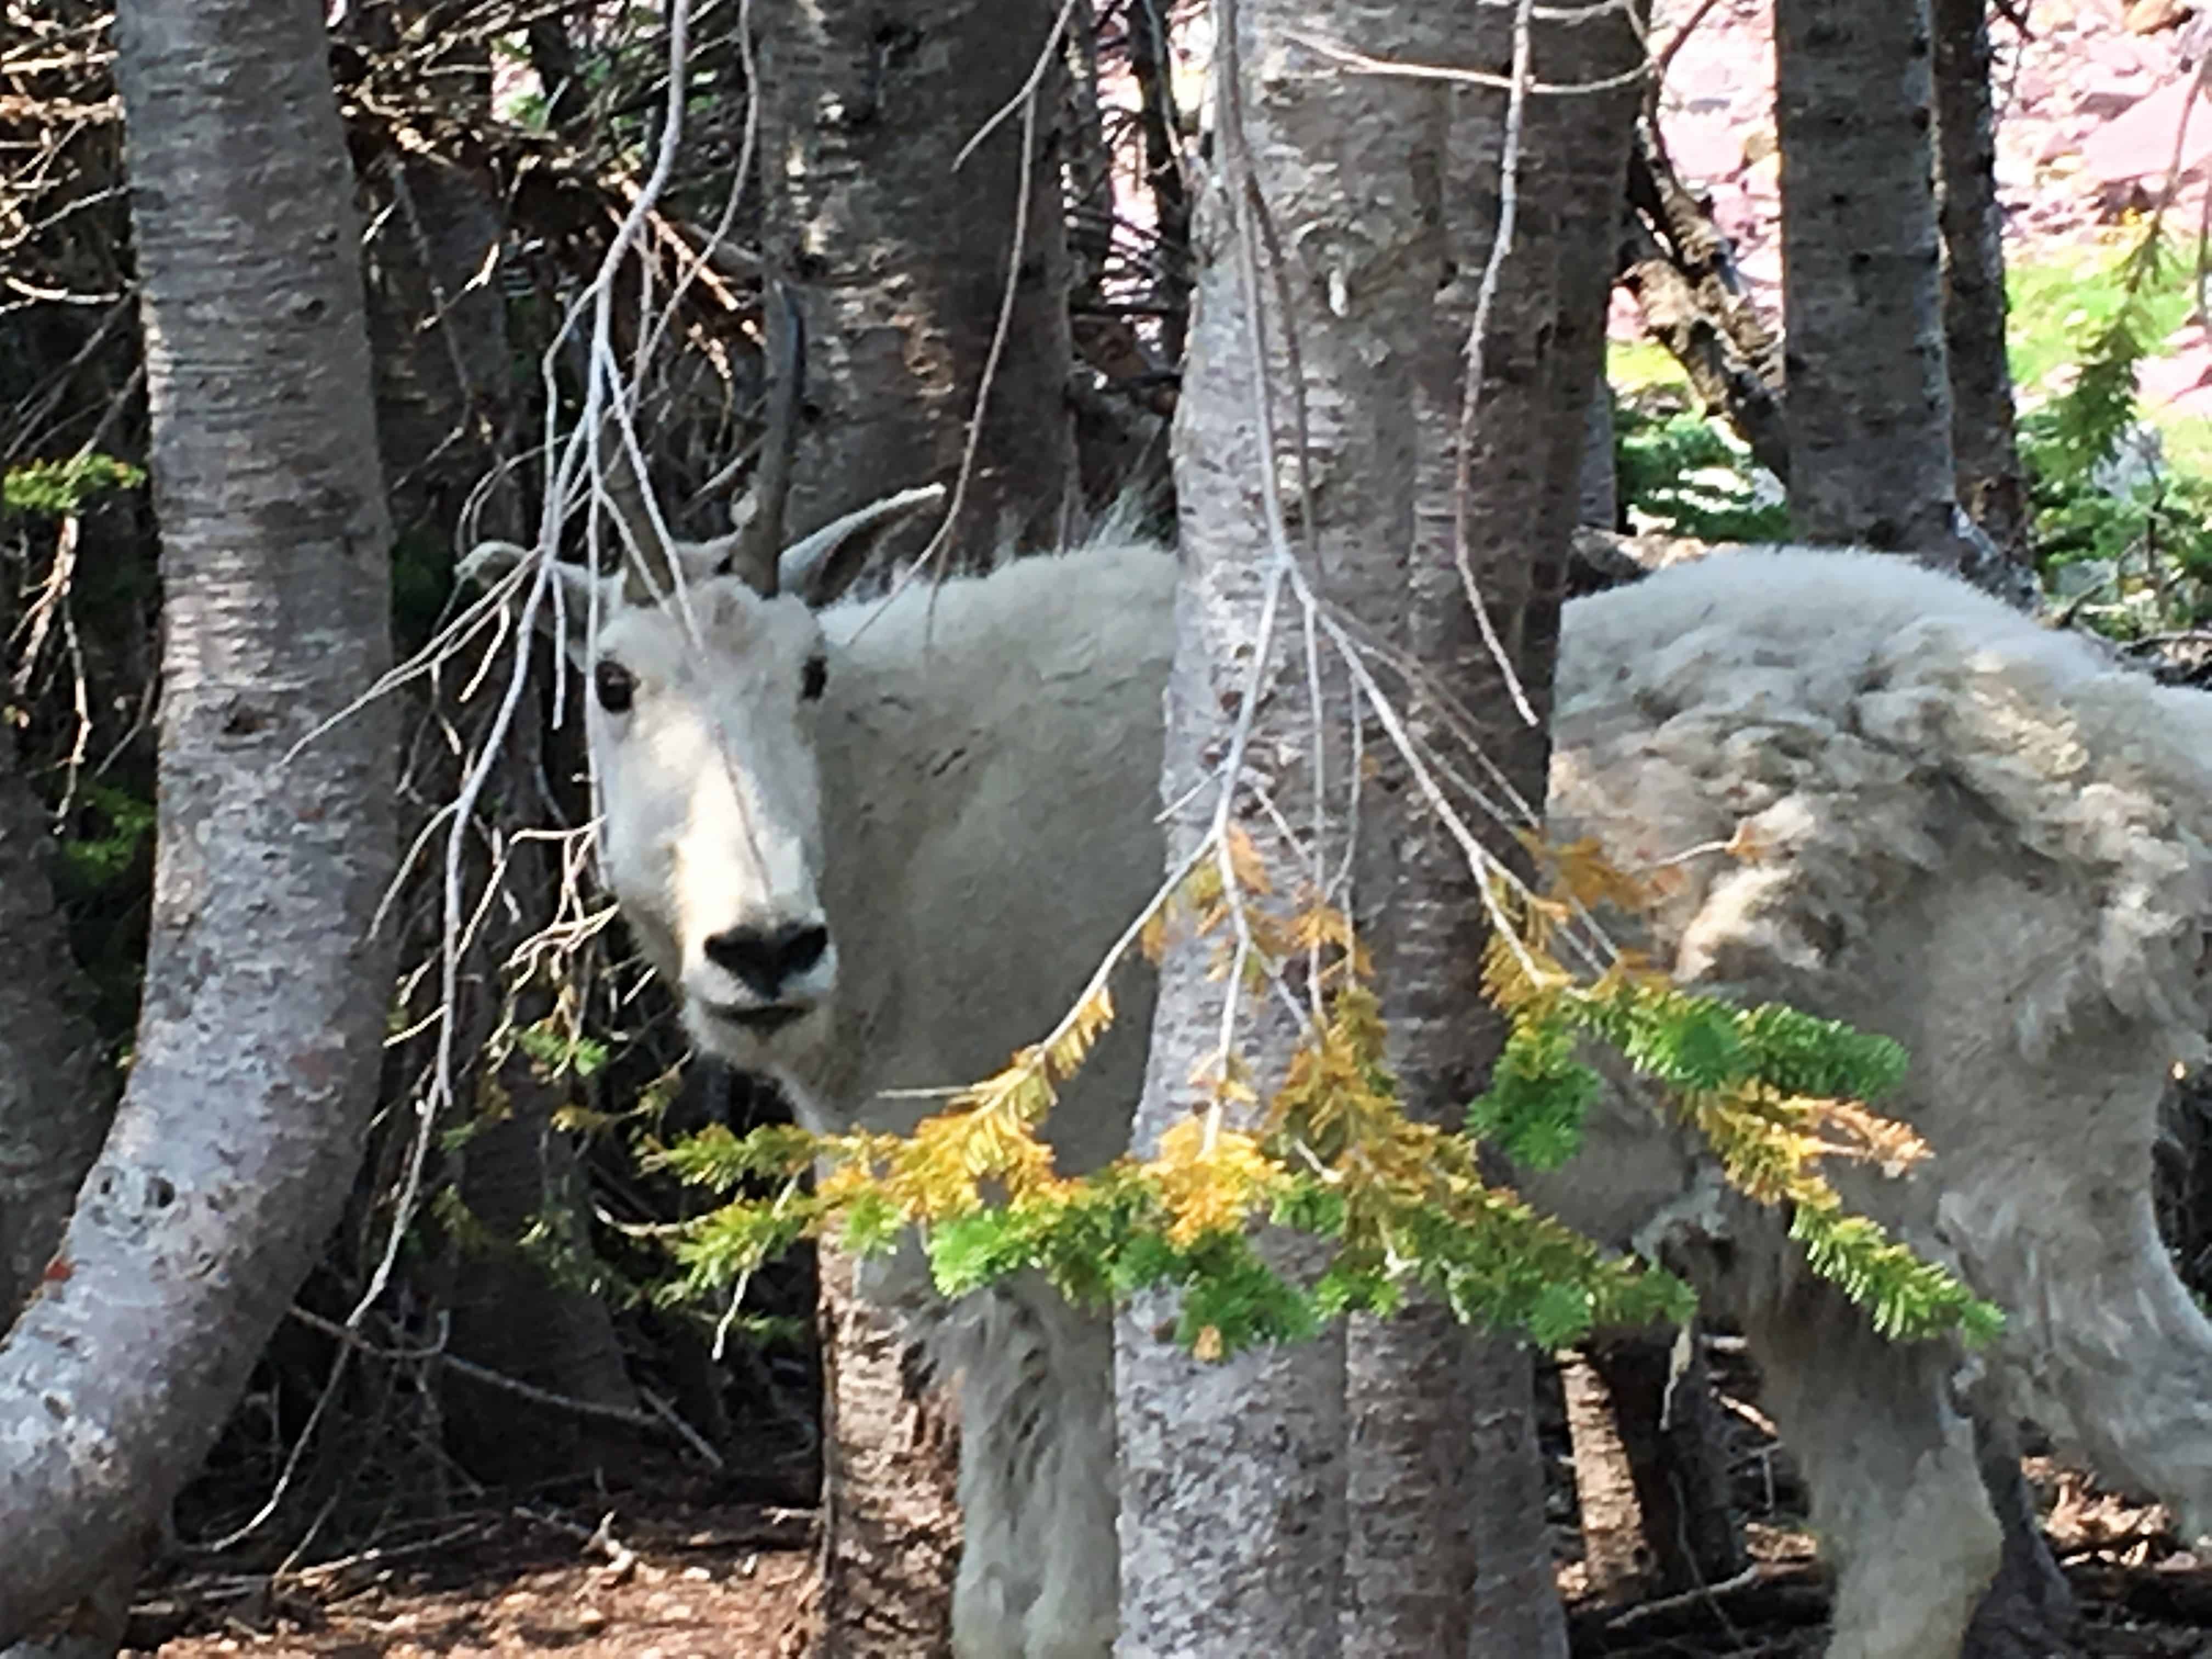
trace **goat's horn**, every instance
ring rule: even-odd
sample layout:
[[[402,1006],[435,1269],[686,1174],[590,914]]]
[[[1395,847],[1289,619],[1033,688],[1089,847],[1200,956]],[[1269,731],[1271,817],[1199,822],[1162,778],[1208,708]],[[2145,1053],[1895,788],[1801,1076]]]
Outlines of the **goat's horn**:
[[[770,287],[776,305],[765,319],[776,358],[768,392],[766,419],[757,471],[749,495],[754,507],[746,523],[738,527],[730,565],[732,571],[763,595],[774,595],[779,587],[779,548],[795,457],[799,405],[804,389],[805,342],[804,319],[789,284],[774,280]]]
[[[629,544],[629,553],[623,562],[623,597],[631,605],[650,605],[657,596],[673,592],[676,580],[674,550],[656,526],[643,483],[633,464],[618,424],[610,415],[601,428],[602,483],[611,510]]]
[[[946,493],[943,483],[933,483],[908,489],[861,507],[833,520],[786,550],[779,561],[781,583],[787,588],[804,592],[818,565],[851,537],[890,518],[939,501]]]

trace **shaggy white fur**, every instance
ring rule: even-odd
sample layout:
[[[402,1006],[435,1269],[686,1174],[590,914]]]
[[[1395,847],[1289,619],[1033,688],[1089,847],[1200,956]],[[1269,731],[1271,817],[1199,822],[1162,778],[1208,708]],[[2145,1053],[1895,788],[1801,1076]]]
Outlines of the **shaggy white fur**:
[[[2150,1140],[2166,1066],[2198,1048],[2212,812],[2212,698],[2162,689],[1953,581],[1880,556],[1782,550],[1721,557],[1570,606],[1560,664],[1552,811],[1560,834],[1595,834],[1629,868],[1672,861],[1680,878],[1642,936],[1689,983],[1791,1003],[1897,1036],[1914,1057],[1899,1102],[1939,1156],[1905,1181],[1845,1173],[1846,1196],[2007,1308],[2007,1337],[1989,1358],[2014,1403],[2080,1446],[2102,1471],[2163,1495],[2192,1528],[2212,1522],[2212,1337],[2158,1245],[2148,1195]],[[696,636],[658,610],[617,614],[599,645],[631,678],[629,706],[592,716],[610,880],[706,1048],[784,1080],[810,1124],[906,1126],[927,1106],[881,1091],[971,1081],[1050,1026],[1160,876],[1155,808],[1176,567],[1157,549],[1103,547],[812,619],[725,580],[696,589]],[[1776,1217],[1725,1199],[1698,1151],[1625,1086],[1595,1115],[1587,1152],[1529,1194],[1599,1236],[1660,1249],[1746,1326],[1840,1574],[1833,1656],[1920,1659],[1953,1652],[1997,1558],[1997,1535],[1954,1394],[1970,1362],[1948,1342],[1892,1346],[1802,1266]],[[1109,1330],[1026,1281],[944,1306],[909,1253],[872,1279],[871,1292],[903,1308],[962,1390],[967,1542],[954,1613],[960,1659],[1103,1659],[1111,1647],[1117,1592]],[[1068,1165],[1089,1168],[1122,1148],[1141,1078],[1149,988],[1130,986],[1119,1028],[1055,1114],[1051,1133]],[[769,1030],[705,944],[732,931],[823,924],[832,947],[768,1000],[791,1020]],[[807,656],[828,653],[819,714],[801,706]],[[1743,833],[1749,856],[1702,851]]]
[[[2212,697],[2164,688],[1951,580],[1883,556],[1782,551],[1717,558],[1572,606],[1563,641],[1550,811],[1555,834],[1595,834],[1620,863],[1637,868],[1743,833],[1756,852],[1692,855],[1644,938],[1686,982],[1838,1016],[1904,1042],[1913,1062],[1894,1111],[1929,1139],[1936,1157],[1904,1181],[1849,1175],[1846,1196],[2006,1309],[2008,1330],[1992,1355],[2001,1406],[2038,1418],[2110,1478],[2159,1493],[2192,1532],[2212,1526],[2212,1331],[2172,1272],[2151,1215],[2150,1152],[2167,1068],[2203,1048],[2205,925],[2212,911]],[[1775,1216],[1734,1202],[1652,1222],[1680,1192],[1714,1184],[1686,1138],[1656,1133],[1649,1109],[1620,1091],[1599,1115],[1588,1154],[1527,1190],[1571,1221],[1623,1242],[1635,1231],[1692,1267],[1710,1300],[1743,1321],[1785,1437],[1803,1463],[1839,1578],[1833,1655],[1950,1654],[1996,1562],[1996,1534],[1952,1396],[1964,1358],[1948,1344],[1887,1345],[1800,1263]]]

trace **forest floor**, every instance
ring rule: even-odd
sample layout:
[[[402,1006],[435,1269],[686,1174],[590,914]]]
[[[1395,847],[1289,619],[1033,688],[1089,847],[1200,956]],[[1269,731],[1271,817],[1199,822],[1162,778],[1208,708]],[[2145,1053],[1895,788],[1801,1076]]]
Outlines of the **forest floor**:
[[[285,1574],[194,1571],[147,1587],[134,1610],[125,1652],[179,1659],[436,1659],[556,1652],[573,1659],[808,1659],[812,1647],[815,1517],[811,1510],[721,1502],[700,1478],[671,1468],[652,1476],[583,1492],[486,1499],[430,1522],[391,1530],[340,1558]],[[1813,1659],[1825,1638],[1829,1592],[1802,1522],[1802,1486],[1759,1412],[1757,1380],[1739,1356],[1718,1352],[1714,1369],[1735,1493],[1755,1564],[1752,1571],[1706,1594],[1666,1597],[1624,1593],[1601,1603],[1585,1589],[1564,1407],[1555,1387],[1540,1390],[1540,1429],[1547,1465],[1551,1520],[1577,1659],[1602,1655],[1639,1659]],[[2049,1534],[2081,1605],[2081,1653],[2094,1659],[2176,1659],[2212,1653],[2212,1561],[2193,1556],[2166,1527],[2164,1511],[2101,1492],[2078,1474],[2038,1457],[2028,1465]]]
[[[340,1659],[556,1652],[582,1659],[801,1659],[810,1647],[815,1565],[812,1512],[721,1502],[694,1477],[667,1472],[600,1487],[489,1501],[291,1572],[195,1571],[149,1586],[133,1613],[129,1650],[177,1659],[298,1655]],[[2028,36],[2000,27],[2001,174],[2011,260],[2022,268],[2095,255],[2152,204],[2177,152],[2184,171],[2169,222],[2185,236],[2203,224],[2212,162],[2212,110],[2183,128],[2200,53],[2212,48],[2212,15],[2175,3],[2178,27],[2134,33],[2160,0],[2032,0]],[[1811,1656],[1822,1642],[1827,1595],[1800,1516],[1788,1458],[1758,1426],[1754,1380],[1723,1377],[1734,1424],[1730,1454],[1757,1567],[1713,1595],[1597,1603],[1583,1595],[1563,1425],[1546,1430],[1554,1470],[1553,1516],[1579,1656]],[[1771,40],[1761,0],[1660,0],[1660,40],[1693,11],[1704,14],[1670,72],[1664,126],[1676,167],[1713,198],[1717,221],[1739,240],[1746,277],[1779,313]],[[2097,1656],[2212,1655],[2212,1569],[2162,1528],[2163,1512],[2102,1494],[2080,1476],[2037,1459],[2031,1467],[2051,1537],[2082,1606],[2084,1650]],[[2145,401],[2168,418],[2212,416],[2212,337],[2185,321],[2144,374]],[[1633,331],[1632,306],[1615,329]]]

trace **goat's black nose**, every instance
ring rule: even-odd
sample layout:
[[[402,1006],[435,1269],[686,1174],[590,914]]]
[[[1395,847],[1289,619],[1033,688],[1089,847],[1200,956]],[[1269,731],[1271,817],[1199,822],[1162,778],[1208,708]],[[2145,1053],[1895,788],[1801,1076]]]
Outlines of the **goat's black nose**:
[[[830,939],[827,929],[817,923],[793,923],[769,928],[739,927],[708,938],[703,947],[708,960],[732,975],[757,996],[772,1000],[780,996],[786,981],[812,968],[827,950]]]

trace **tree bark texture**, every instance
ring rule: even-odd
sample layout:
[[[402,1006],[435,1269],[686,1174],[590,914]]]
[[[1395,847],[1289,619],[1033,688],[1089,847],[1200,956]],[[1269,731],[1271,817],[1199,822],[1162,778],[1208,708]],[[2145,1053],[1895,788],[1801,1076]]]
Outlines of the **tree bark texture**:
[[[1789,436],[1783,411],[1784,368],[1780,335],[1745,289],[1729,241],[1705,206],[1676,174],[1649,116],[1638,125],[1628,172],[1629,216],[1621,250],[1620,281],[1639,302],[1649,332],[1678,360],[1706,410],[1723,414],[1760,465],[1785,483],[1790,474]]]
[[[1293,316],[1243,280],[1237,237],[1263,262],[1255,234],[1237,228],[1241,173],[1203,179],[1193,226],[1199,273],[1174,447],[1183,568],[1163,782],[1172,863],[1205,842],[1218,809],[1210,776],[1249,719],[1249,763],[1229,815],[1262,847],[1276,844],[1261,791],[1295,824],[1310,822],[1317,785],[1308,761],[1325,716],[1311,704],[1288,596],[1267,620],[1271,546],[1264,496],[1283,483],[1294,503],[1292,399],[1304,398],[1315,521],[1291,532],[1323,538],[1333,595],[1402,589],[1413,438],[1403,295],[1436,270],[1432,247],[1415,266],[1392,264],[1425,241],[1400,134],[1379,131],[1399,100],[1385,83],[1316,78],[1282,36],[1294,7],[1264,2],[1216,6],[1216,166],[1246,155],[1274,222],[1302,228],[1297,265],[1282,273]],[[1191,1358],[1162,1333],[1173,1309],[1156,1294],[1139,1298],[1116,1320],[1116,1416],[1121,1462],[1120,1659],[1263,1653],[1294,1659],[1336,1659],[1346,1546],[1344,1340],[1338,1328],[1306,1345],[1250,1350],[1220,1363]],[[1218,1058],[1225,986],[1211,971],[1214,939],[1173,939],[1163,961],[1147,1078],[1133,1135],[1140,1155],[1207,1097],[1194,1078]],[[1242,999],[1234,1053],[1263,1095],[1279,1078],[1300,1031],[1274,998]],[[1343,287],[1350,327],[1316,331],[1322,289],[1333,274]],[[1314,1266],[1311,1245],[1271,1237],[1262,1243],[1281,1272]],[[1340,171],[1326,163],[1325,131],[1365,155]],[[1272,466],[1258,413],[1264,380],[1271,398]],[[1296,330],[1304,382],[1291,374],[1284,331]],[[1246,708],[1249,662],[1261,660]]]
[[[794,537],[888,491],[957,477],[1008,283],[1017,217],[1024,219],[1013,301],[947,569],[987,568],[1004,542],[1030,547],[1056,544],[1075,489],[1075,449],[1066,392],[1072,360],[1067,310],[1069,259],[1061,210],[1063,74],[1056,52],[1040,87],[1034,139],[1025,160],[1022,118],[1010,115],[956,168],[957,153],[1020,90],[1048,41],[1059,7],[1039,0],[823,0],[817,5],[758,8],[761,149],[769,264],[798,294],[805,331],[805,392],[786,528]],[[894,562],[918,552],[935,522],[925,516],[888,534],[877,557]],[[770,359],[781,362],[786,319],[771,307]]]
[[[117,71],[127,120],[166,598],[159,840],[144,1005],[130,1085],[53,1267],[0,1358],[0,1642],[12,1640],[86,1590],[119,1547],[133,1545],[193,1471],[326,1234],[348,1190],[375,1082],[390,991],[390,949],[368,927],[394,866],[392,715],[375,704],[302,743],[368,687],[389,661],[387,524],[377,459],[351,175],[331,90],[320,10],[311,0],[142,0],[118,19]]]
[[[511,365],[503,301],[497,282],[477,280],[506,231],[493,180],[455,161],[386,151],[374,166],[375,192],[390,204],[364,251],[379,437],[389,479],[390,507],[399,535],[418,535],[442,551],[449,550],[466,495],[497,459],[512,419]]]
[[[1794,527],[1801,540],[1908,552],[1940,567],[1960,569],[1972,562],[1972,550],[1957,534],[1938,230],[1933,186],[1931,46],[1927,0],[1776,0],[1777,114],[1781,150],[1790,499]]]
[[[33,1292],[57,1250],[82,1182],[105,1139],[112,1099],[100,1066],[98,1037],[85,1011],[89,994],[70,954],[64,919],[56,906],[46,866],[54,846],[45,813],[27,780],[19,774],[7,739],[0,738],[0,935],[16,960],[31,969],[0,975],[0,1329],[3,1329]]]
[[[1601,1604],[1618,1603],[1643,1590],[1646,1577],[1644,1553],[1644,1521],[1610,1390],[1585,1352],[1561,1357],[1559,1373],[1572,1451],[1584,1573],[1584,1595]]]
[[[1055,545],[1078,498],[1068,297],[1070,264],[1062,209],[1063,40],[1039,82],[1033,132],[1016,110],[956,167],[961,150],[1022,88],[1047,48],[1060,8],[1043,0],[824,0],[817,5],[757,9],[760,141],[768,264],[797,303],[769,307],[769,360],[787,363],[794,314],[803,337],[798,432],[783,529],[793,538],[890,490],[959,476],[987,368],[991,374],[969,482],[941,571],[986,569],[1006,544]],[[825,1640],[867,1653],[930,1650],[881,1644],[924,1641],[947,1620],[957,1540],[956,1419],[944,1398],[907,1399],[914,1359],[838,1288],[851,1276],[825,1253],[822,1313],[825,1340],[857,1345],[823,1356],[834,1441],[825,1455]],[[938,520],[923,515],[886,533],[872,558],[872,580],[923,548]],[[1013,304],[992,362],[1010,280]]]
[[[1577,517],[1593,389],[1601,392],[1604,316],[1635,103],[1634,90],[1530,101],[1515,167],[1516,226],[1483,329],[1480,386],[1472,422],[1463,425],[1467,343],[1503,210],[1508,100],[1502,91],[1402,88],[1397,95],[1443,122],[1434,157],[1412,155],[1413,179],[1433,166],[1444,179],[1431,240],[1438,264],[1417,270],[1413,556],[1391,619],[1393,636],[1455,705],[1417,698],[1406,713],[1413,744],[1435,756],[1474,741],[1525,801],[1541,801],[1549,759],[1545,727],[1569,534]],[[1529,1358],[1515,1340],[1467,1334],[1441,1307],[1420,1306],[1389,1322],[1358,1322],[1348,1347],[1352,1552],[1347,1589],[1361,1613],[1346,1622],[1346,1652],[1382,1656],[1469,1651],[1521,1656],[1565,1650],[1540,1498],[1529,1504],[1510,1463],[1516,1435],[1531,1447]],[[1413,1117],[1455,1125],[1482,1086],[1506,1031],[1480,996],[1480,964],[1488,931],[1479,875],[1380,743],[1386,781],[1366,835],[1397,846],[1390,886],[1363,897],[1404,1107]],[[1413,29],[1384,55],[1496,70],[1511,64],[1510,11],[1441,4],[1397,7]],[[1640,52],[1626,14],[1607,20],[1534,22],[1530,72],[1547,83],[1599,82],[1633,67]],[[1455,548],[1458,456],[1467,445],[1466,566],[1499,635],[1504,661],[1485,640]],[[1525,856],[1504,825],[1478,826],[1493,856],[1518,864]],[[1486,1449],[1468,1431],[1478,1423],[1494,1431]]]
[[[1722,1439],[1723,1428],[1702,1343],[1692,1341],[1687,1363],[1679,1375],[1673,1374],[1673,1342],[1638,1334],[1603,1337],[1589,1345],[1588,1361],[1608,1397],[1636,1494],[1655,1590],[1676,1595],[1731,1578],[1750,1564],[1730,1498]],[[1579,1472],[1583,1455],[1578,1436],[1576,1455]]]
[[[2002,240],[2003,217],[1997,197],[1988,0],[1929,0],[1933,29],[1940,224],[1944,253],[1944,317],[1957,493],[1960,502],[2001,550],[2015,560],[2024,556],[2028,514],[2026,477],[2016,444],[2016,414],[2006,347],[2008,308]]]
[[[100,1152],[112,1114],[113,1094],[88,1009],[91,994],[70,954],[64,921],[56,906],[46,866],[53,845],[46,815],[0,736],[0,934],[20,960],[38,969],[0,978],[0,1331],[5,1331],[53,1263],[82,1181]],[[140,1564],[137,1550],[118,1551],[101,1582],[88,1586],[74,1607],[33,1640],[0,1646],[0,1659],[106,1659],[119,1644]]]
[[[1139,88],[1144,170],[1154,210],[1156,279],[1151,297],[1159,313],[1161,356],[1170,366],[1182,362],[1187,340],[1191,286],[1190,195],[1181,153],[1169,31],[1170,0],[1129,0],[1127,27],[1130,70]]]
[[[1261,799],[1301,825],[1314,810],[1310,750],[1340,743],[1350,700],[1331,682],[1317,712],[1286,637],[1261,638],[1269,558],[1263,492],[1279,484],[1313,582],[1331,603],[1417,660],[1485,725],[1487,752],[1537,799],[1547,758],[1540,726],[1514,714],[1501,668],[1483,641],[1454,552],[1464,351],[1499,212],[1506,100],[1498,93],[1387,77],[1335,76],[1299,39],[1311,9],[1281,0],[1222,8],[1216,174],[1200,204],[1200,276],[1176,447],[1187,581],[1171,694],[1166,799],[1183,803],[1170,836],[1176,857],[1204,835],[1215,798],[1200,785],[1249,711],[1254,763],[1231,812],[1264,844],[1274,837]],[[1336,1651],[1366,1654],[1466,1653],[1478,1627],[1519,1656],[1565,1648],[1533,1473],[1527,1358],[1514,1343],[1475,1343],[1439,1308],[1357,1324],[1345,1346],[1344,1510],[1329,1489],[1330,1383],[1338,1352],[1264,1355],[1212,1372],[1160,1347],[1139,1316],[1121,1326],[1125,1654],[1331,1649],[1312,1609],[1340,1575],[1332,1539],[1343,1529]],[[1593,385],[1632,95],[1532,110],[1517,179],[1521,222],[1485,337],[1483,398],[1472,428],[1468,551],[1516,675],[1543,702]],[[1455,844],[1412,804],[1411,782],[1376,726],[1364,751],[1379,767],[1359,835],[1358,914],[1376,945],[1403,1100],[1423,1116],[1455,1118],[1477,1088],[1502,1033],[1471,1018],[1482,935],[1477,883]],[[1496,71],[1511,59],[1508,17],[1418,0],[1331,14],[1331,29],[1373,55]],[[1204,947],[1167,962],[1139,1142],[1189,1109],[1188,1076],[1217,1040],[1219,988],[1202,981]],[[1252,304],[1233,244],[1243,144],[1278,240],[1254,257],[1285,265],[1261,280],[1276,465],[1259,448]],[[1566,32],[1547,23],[1537,74],[1572,80],[1632,64],[1637,46],[1625,20]],[[1270,1007],[1248,1013],[1246,1056],[1263,1078],[1294,1038]],[[1456,742],[1441,708],[1407,710],[1418,744]],[[1258,704],[1243,709],[1243,665],[1268,648]],[[1475,1428],[1488,1430],[1498,1462],[1480,1462]]]
[[[450,1351],[497,1374],[586,1404],[635,1412],[639,1403],[606,1304],[584,1288],[557,1280],[516,1243],[543,1216],[581,1231],[586,1200],[575,1150],[551,1118],[568,1100],[563,1087],[534,1075],[533,1062],[517,1051],[494,1080],[505,1097],[503,1115],[469,1139],[458,1174],[460,1200],[489,1240],[486,1248],[461,1253],[451,1295]],[[532,1401],[451,1370],[441,1378],[447,1444],[480,1479],[521,1484],[617,1465],[635,1449],[617,1428]]]
[[[1526,1345],[1500,1335],[1477,1340],[1469,1395],[1478,1406],[1472,1425],[1475,1462],[1484,1474],[1485,1492],[1474,1508],[1473,1546],[1478,1569],[1474,1595],[1480,1614],[1469,1659],[1562,1659],[1567,1651],[1565,1617],[1559,1598],[1547,1531],[1544,1524],[1545,1481],[1542,1457],[1534,1428],[1533,1366]]]
[[[952,1478],[957,1472],[957,1419],[948,1400],[917,1369],[918,1351],[903,1340],[892,1316],[869,1305],[856,1294],[854,1259],[835,1247],[819,1247],[823,1368],[823,1563],[820,1611],[821,1659],[933,1659],[947,1652],[951,1637],[951,1585],[957,1570],[961,1526]]]
[[[1619,482],[1616,459],[1616,424],[1613,393],[1602,373],[1595,380],[1585,425],[1583,453],[1577,480],[1577,524],[1611,532],[1617,528],[1620,517]]]

